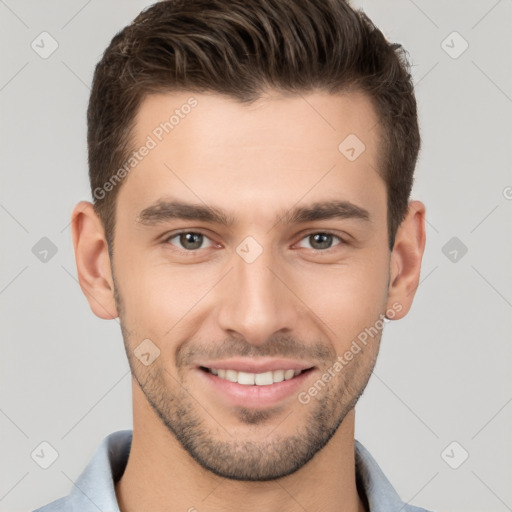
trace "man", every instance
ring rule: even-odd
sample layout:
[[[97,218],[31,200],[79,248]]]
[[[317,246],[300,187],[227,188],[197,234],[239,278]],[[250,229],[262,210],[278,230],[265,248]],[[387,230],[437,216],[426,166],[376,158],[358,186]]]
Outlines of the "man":
[[[425,206],[409,199],[420,142],[415,100],[407,63],[399,46],[388,43],[368,19],[341,0],[192,0],[157,2],[113,38],[95,71],[88,113],[89,167],[94,204],[81,200],[72,214],[73,241],[80,284],[93,312],[104,320],[119,317],[133,380],[133,431],[120,431],[107,436],[69,495],[38,510],[42,511],[300,511],[346,512],[419,511],[401,501],[373,458],[354,437],[354,408],[374,368],[385,321],[401,319],[409,310],[418,284],[425,241]]]

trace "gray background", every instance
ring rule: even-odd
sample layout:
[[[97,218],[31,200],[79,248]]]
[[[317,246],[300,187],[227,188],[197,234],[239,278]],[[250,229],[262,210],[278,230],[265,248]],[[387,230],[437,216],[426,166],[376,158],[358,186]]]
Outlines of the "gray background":
[[[512,384],[510,380],[512,311],[512,228],[512,185],[510,144],[512,100],[511,0],[474,1],[374,0],[357,2],[392,41],[402,43],[410,52],[417,91],[423,142],[413,195],[427,204],[427,244],[420,285],[411,313],[403,320],[387,324],[377,368],[357,408],[356,437],[367,446],[405,501],[440,511],[512,511]],[[92,200],[88,189],[85,115],[93,69],[110,39],[149,2],[141,0],[101,2],[97,0],[50,1],[0,0],[0,33],[2,53],[0,100],[2,105],[0,214],[1,236],[0,294],[2,337],[0,359],[1,399],[0,511],[29,511],[67,493],[103,438],[113,431],[132,427],[130,378],[118,320],[104,321],[94,316],[77,282],[69,222],[73,206],[81,199]],[[46,470],[39,466],[44,461],[30,455],[45,441],[54,447],[59,457]],[[33,248],[45,236],[58,251],[44,262]],[[49,51],[52,40],[39,35],[46,30],[59,45],[45,60],[31,48],[32,40]]]

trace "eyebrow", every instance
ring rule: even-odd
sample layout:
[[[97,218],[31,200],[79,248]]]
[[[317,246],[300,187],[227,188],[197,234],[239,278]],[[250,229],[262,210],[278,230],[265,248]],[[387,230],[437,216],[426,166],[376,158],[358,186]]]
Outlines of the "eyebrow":
[[[190,203],[169,199],[161,199],[155,203],[143,209],[137,217],[137,224],[148,226],[155,226],[174,219],[203,221],[222,225],[228,227],[232,226],[237,221],[236,217],[219,208],[202,204]],[[286,224],[296,224],[319,220],[340,219],[355,219],[371,222],[371,217],[367,210],[348,201],[334,201],[315,202],[310,206],[296,207],[282,212],[276,218],[276,222],[282,222]]]

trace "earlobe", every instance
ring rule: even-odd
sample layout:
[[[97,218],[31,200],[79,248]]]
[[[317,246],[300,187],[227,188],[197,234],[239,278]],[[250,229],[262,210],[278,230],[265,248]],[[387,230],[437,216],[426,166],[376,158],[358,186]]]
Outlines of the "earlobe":
[[[420,278],[421,264],[426,241],[425,224],[425,205],[419,201],[410,201],[407,215],[397,231],[394,248],[391,255],[390,268],[390,283],[388,297],[388,309],[398,302],[401,306],[400,312],[393,319],[398,319],[404,317],[410,309]]]
[[[72,214],[72,233],[77,271],[80,286],[89,303],[91,309],[95,315],[103,319],[112,319],[118,317],[114,294],[114,288],[107,245],[102,224],[91,203],[86,201],[81,201],[74,208]]]

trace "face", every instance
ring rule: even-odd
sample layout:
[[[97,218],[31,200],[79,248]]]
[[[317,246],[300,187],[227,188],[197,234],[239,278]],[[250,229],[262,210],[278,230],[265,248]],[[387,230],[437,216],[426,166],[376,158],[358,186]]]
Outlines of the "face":
[[[118,195],[113,265],[116,301],[131,371],[145,397],[163,423],[200,465],[223,477],[245,480],[269,480],[295,472],[325,446],[364,390],[377,358],[383,316],[389,309],[390,252],[387,245],[386,186],[378,173],[379,143],[376,115],[369,100],[362,94],[332,95],[316,93],[303,97],[268,96],[249,106],[217,95],[180,93],[148,96],[141,106],[134,131],[135,148],[149,147],[124,180]],[[344,355],[367,328],[379,331],[362,344],[349,362]],[[161,125],[177,110],[171,125]]]

